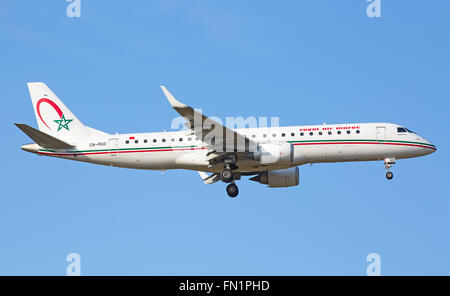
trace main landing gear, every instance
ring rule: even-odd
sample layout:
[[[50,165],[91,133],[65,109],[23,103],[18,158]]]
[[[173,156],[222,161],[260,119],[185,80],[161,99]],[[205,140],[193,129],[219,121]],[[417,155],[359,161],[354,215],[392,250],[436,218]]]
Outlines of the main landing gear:
[[[384,160],[385,168],[387,172],[386,173],[386,178],[389,180],[393,179],[393,174],[390,170],[390,169],[395,162],[395,158],[385,158]]]
[[[228,165],[221,171],[220,175],[221,179],[224,183],[231,183],[233,181],[234,177],[234,175],[229,165]]]
[[[227,194],[232,198],[236,197],[239,193],[239,191],[237,185],[233,182],[234,183],[230,183],[226,188]]]
[[[220,173],[220,177],[223,182],[226,183],[231,183],[226,187],[226,191],[228,195],[232,198],[236,197],[239,193],[238,187],[237,186],[234,181],[234,175],[231,168],[230,164],[226,164],[224,168]]]

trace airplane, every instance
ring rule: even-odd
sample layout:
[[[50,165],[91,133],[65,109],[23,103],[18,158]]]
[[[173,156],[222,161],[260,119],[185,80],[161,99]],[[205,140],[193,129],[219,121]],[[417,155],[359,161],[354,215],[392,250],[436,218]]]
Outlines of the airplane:
[[[295,186],[299,184],[300,175],[298,167],[306,164],[363,161],[384,161],[387,179],[391,180],[394,176],[390,169],[396,160],[423,156],[435,152],[437,148],[418,134],[400,125],[391,123],[369,123],[329,124],[301,126],[241,128],[232,129],[179,101],[163,86],[160,86],[169,103],[185,120],[186,129],[180,131],[120,134],[110,134],[84,125],[43,82],[29,82],[28,86],[39,130],[28,125],[15,123],[34,143],[21,146],[24,151],[47,156],[124,168],[155,170],[183,169],[197,171],[205,185],[221,181],[227,184],[226,193],[233,198],[237,196],[239,192],[236,182],[244,176],[250,176],[250,180],[264,184],[271,188]]]

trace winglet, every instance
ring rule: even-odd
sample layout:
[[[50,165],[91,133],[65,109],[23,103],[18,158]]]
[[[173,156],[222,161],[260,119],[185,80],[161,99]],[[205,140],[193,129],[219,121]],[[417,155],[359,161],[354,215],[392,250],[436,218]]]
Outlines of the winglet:
[[[167,90],[165,86],[160,86],[166,97],[173,108],[182,108],[187,107],[186,105],[180,102]]]

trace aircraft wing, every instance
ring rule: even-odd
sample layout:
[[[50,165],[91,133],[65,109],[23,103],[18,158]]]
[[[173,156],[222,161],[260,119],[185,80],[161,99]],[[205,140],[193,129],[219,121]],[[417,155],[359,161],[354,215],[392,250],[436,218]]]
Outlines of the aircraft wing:
[[[226,127],[220,123],[208,117],[197,110],[180,102],[163,86],[160,86],[172,107],[175,110],[188,121],[184,124],[200,139],[207,145],[209,152],[207,153],[213,157],[229,153],[242,152],[256,151],[257,143],[231,129]]]

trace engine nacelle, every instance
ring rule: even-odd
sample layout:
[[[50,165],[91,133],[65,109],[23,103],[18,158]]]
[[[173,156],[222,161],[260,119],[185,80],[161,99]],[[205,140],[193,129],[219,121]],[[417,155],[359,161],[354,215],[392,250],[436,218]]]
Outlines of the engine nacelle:
[[[259,147],[258,151],[253,154],[253,159],[259,162],[264,165],[277,164],[289,164],[293,163],[294,159],[294,148],[292,144],[285,142],[275,143],[263,144]]]
[[[258,175],[254,177],[250,178],[250,180],[258,182],[262,184],[270,185],[268,187],[286,187],[297,186],[299,183],[299,170],[298,166],[293,168],[284,169],[278,170],[274,170],[262,172]]]

